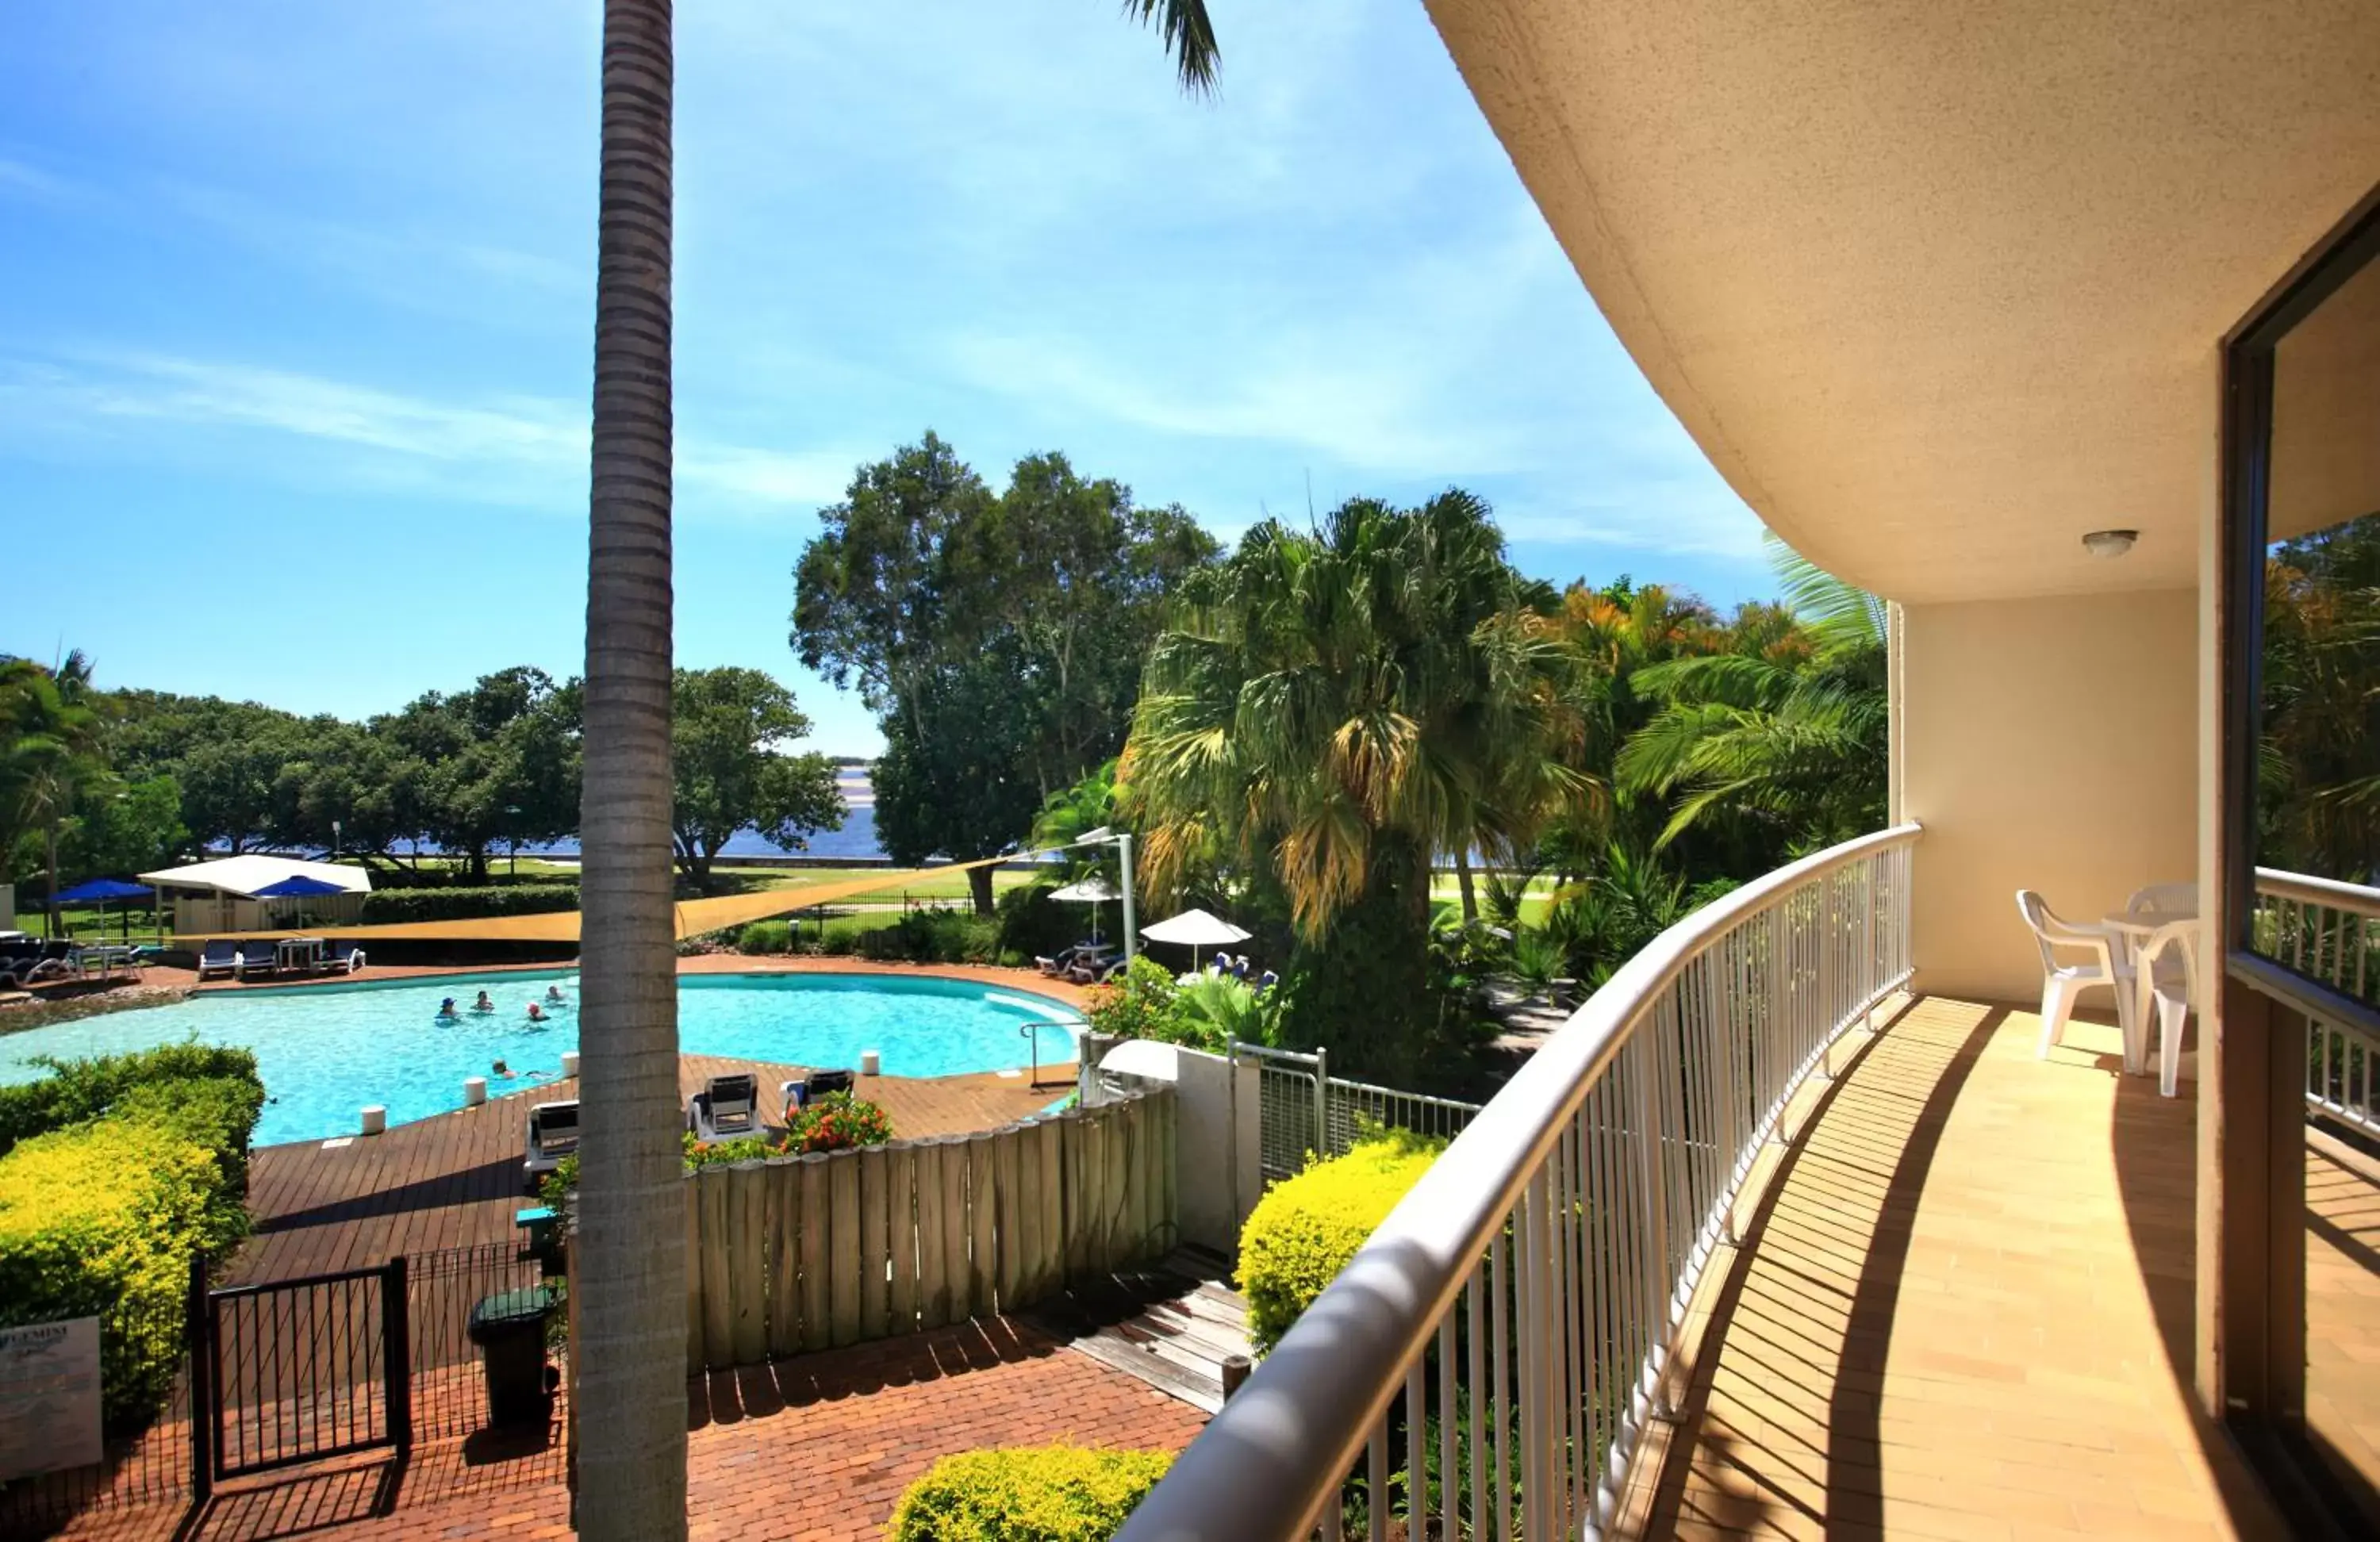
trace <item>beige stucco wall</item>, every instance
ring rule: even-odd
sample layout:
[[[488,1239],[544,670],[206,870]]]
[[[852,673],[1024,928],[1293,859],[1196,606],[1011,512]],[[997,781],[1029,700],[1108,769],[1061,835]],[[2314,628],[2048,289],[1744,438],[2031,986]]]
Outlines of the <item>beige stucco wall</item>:
[[[2074,919],[2116,912],[2131,891],[2149,882],[2186,880],[2198,876],[2198,603],[2192,589],[1906,606],[1901,621],[1895,754],[1900,771],[1900,815],[1925,825],[1917,854],[1913,925],[1920,990],[2010,1002],[2039,999],[2039,957],[2012,902],[2020,886],[2040,890],[2055,911]],[[2084,1003],[2110,1007],[2104,994]]]

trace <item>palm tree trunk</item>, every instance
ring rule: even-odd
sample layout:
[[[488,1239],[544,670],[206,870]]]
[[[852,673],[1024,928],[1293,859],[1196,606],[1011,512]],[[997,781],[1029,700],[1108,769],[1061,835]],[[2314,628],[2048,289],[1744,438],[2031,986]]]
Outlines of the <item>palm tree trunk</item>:
[[[1454,864],[1460,890],[1463,917],[1466,926],[1476,923],[1478,915],[1473,873],[1467,845],[1458,848],[1454,855]]]
[[[671,289],[673,63],[670,0],[606,0],[602,63],[601,152],[584,728],[581,1056],[584,1134],[577,1239],[580,1288],[577,1520],[584,1538],[667,1539],[686,1536],[685,1269],[672,892]]]

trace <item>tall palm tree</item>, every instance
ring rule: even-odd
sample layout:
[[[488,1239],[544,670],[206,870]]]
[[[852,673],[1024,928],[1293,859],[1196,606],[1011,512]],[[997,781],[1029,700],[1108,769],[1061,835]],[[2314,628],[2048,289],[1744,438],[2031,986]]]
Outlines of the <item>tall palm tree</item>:
[[[582,812],[582,1089],[587,1132],[578,1212],[578,1519],[583,1536],[645,1542],[686,1536],[686,1472],[683,1217],[671,891],[672,453],[671,307],[674,62],[670,0],[605,0],[602,52],[600,200]],[[1210,85],[1219,55],[1203,0],[1126,0],[1125,14],[1157,25],[1188,90]]]
[[[89,661],[78,650],[53,670],[22,659],[0,662],[0,877],[5,875],[24,835],[38,830],[42,837],[47,893],[55,895],[59,888],[59,834],[80,796],[108,778],[108,768],[101,750],[102,714],[95,704]],[[52,903],[44,924],[54,931],[57,908]]]
[[[1659,844],[1665,846],[1700,820],[1723,818],[1760,820],[1779,832],[1789,848],[1816,848],[1876,828],[1884,818],[1888,720],[1883,601],[1820,570],[1771,538],[1771,553],[1791,605],[1809,637],[1808,648],[1781,644],[1672,659],[1638,671],[1634,686],[1661,705],[1647,722],[1627,738],[1615,767],[1622,789],[1678,798]]]
[[[1289,990],[1296,1032],[1383,1072],[1409,1069],[1429,999],[1424,976],[1431,856],[1475,842],[1504,852],[1528,842],[1551,810],[1585,791],[1554,747],[1573,732],[1560,647],[1528,606],[1528,586],[1505,563],[1501,540],[1478,500],[1452,491],[1413,511],[1359,500],[1339,508],[1314,532],[1260,524],[1220,570],[1202,577],[1152,651],[1120,775],[1130,817],[1145,832],[1143,874],[1151,892],[1169,892],[1203,864],[1218,859],[1285,897],[1301,949]]]

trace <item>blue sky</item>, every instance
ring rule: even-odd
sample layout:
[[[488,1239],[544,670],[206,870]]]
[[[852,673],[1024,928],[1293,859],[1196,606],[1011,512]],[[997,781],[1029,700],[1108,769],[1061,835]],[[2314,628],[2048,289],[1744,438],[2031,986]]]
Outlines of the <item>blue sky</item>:
[[[855,467],[933,427],[996,483],[1020,454],[1053,447],[1153,503],[1181,502],[1226,540],[1268,512],[1294,516],[1360,493],[1413,500],[1456,482],[1492,500],[1524,568],[1557,581],[1628,573],[1692,587],[1720,604],[1771,592],[1755,520],[1702,458],[1610,336],[1412,0],[1214,1],[1224,69],[1215,100],[1183,98],[1157,41],[1098,0],[987,7],[941,0],[706,0],[678,7],[677,650],[681,663],[763,666],[794,684],[829,751],[874,750],[868,714],[798,669],[783,643],[793,562]],[[10,0],[0,13],[0,519],[11,536],[0,651],[91,650],[104,680],[362,715],[516,662],[574,674],[581,655],[600,5],[591,0],[323,6],[311,0]]]

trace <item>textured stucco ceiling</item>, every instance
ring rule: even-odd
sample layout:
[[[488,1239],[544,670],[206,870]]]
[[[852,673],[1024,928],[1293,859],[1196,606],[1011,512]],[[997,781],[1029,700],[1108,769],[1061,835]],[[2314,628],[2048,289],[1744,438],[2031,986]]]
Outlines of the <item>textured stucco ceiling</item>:
[[[1892,597],[1915,601],[2194,583],[2197,515],[2211,477],[2214,364],[2218,339],[2380,179],[2380,0],[1427,0],[1456,64],[1622,344],[1721,472],[1769,524],[1813,560]],[[2141,545],[2117,563],[2089,558],[2078,538],[2104,526],[2141,528]]]

